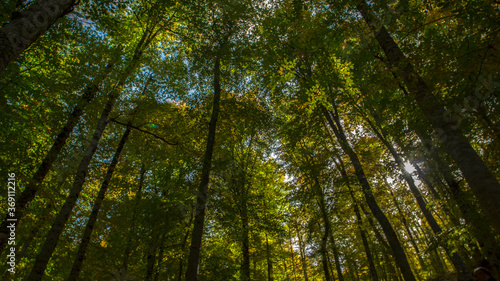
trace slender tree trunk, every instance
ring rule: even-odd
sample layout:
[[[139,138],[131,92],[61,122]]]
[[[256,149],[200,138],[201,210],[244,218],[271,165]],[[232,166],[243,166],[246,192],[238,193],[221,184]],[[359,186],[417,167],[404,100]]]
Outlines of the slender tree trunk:
[[[413,247],[418,258],[418,260],[422,268],[426,268],[426,265],[424,261],[421,256],[421,253],[415,238],[411,231],[407,221],[404,213],[392,190],[389,189],[392,201],[393,201],[394,205],[398,211],[400,219],[408,236],[408,239],[410,243]]]
[[[160,246],[156,244],[160,235],[158,234],[154,234],[156,235],[152,235],[152,240],[150,241],[146,256],[146,270],[145,281],[150,281],[152,280],[155,267],[155,265],[158,247],[161,247],[162,242],[160,242]],[[124,281],[127,279],[125,275],[121,275],[120,280],[120,281]],[[161,238],[160,241],[163,241],[163,238]],[[154,228],[153,231],[155,231],[156,230]]]
[[[115,169],[118,163],[121,153],[130,134],[132,128],[127,127],[118,145],[107,172],[98,194],[97,198],[95,200],[93,208],[85,228],[83,236],[74,262],[69,276],[67,280],[69,281],[73,281],[77,280],[81,271],[81,267],[85,258],[87,248],[90,241],[92,232],[94,227],[97,220],[98,214],[102,205],[112,177]]]
[[[369,266],[370,274],[372,281],[378,281],[378,275],[375,266],[374,261],[369,245],[366,233],[363,228],[361,215],[359,209],[358,204],[351,186],[350,185],[349,180],[347,176],[347,173],[341,159],[339,157],[339,169],[348,189],[350,195],[353,202],[353,205],[356,216],[358,228],[362,241]]]
[[[441,228],[432,214],[429,210],[425,201],[420,191],[416,185],[411,175],[406,171],[404,162],[401,157],[388,139],[383,136],[383,135],[369,119],[365,118],[368,123],[372,129],[381,141],[386,147],[389,151],[398,165],[399,169],[408,185],[411,192],[415,198],[416,201],[427,222],[436,236],[442,233],[442,229]],[[452,263],[461,276],[470,275],[467,267],[457,252],[453,253],[445,247],[444,249],[451,258]]]
[[[113,63],[109,63],[103,74],[102,74],[86,87],[79,101],[70,115],[61,131],[57,136],[54,143],[31,180],[20,195],[16,202],[16,217],[18,226],[30,203],[34,198],[42,183],[61,151],[74,128],[78,122],[85,108],[93,99],[98,91],[100,85],[103,80],[111,71],[114,65]],[[7,216],[0,227],[0,251],[1,253],[7,244],[7,240],[8,234],[7,229],[8,221],[6,220],[12,218]]]
[[[308,281],[307,264],[307,262],[305,254],[304,244],[302,240],[301,233],[300,235],[298,225],[296,229],[297,231],[297,237],[299,242],[300,254],[302,267],[304,274],[304,280],[307,281]],[[267,240],[266,241],[267,243]]]
[[[0,72],[4,70],[10,62],[17,58],[17,56],[25,50],[43,34],[60,18],[72,11],[73,7],[77,1],[75,0],[40,0],[21,13],[18,18],[12,20],[0,29]]]
[[[289,229],[289,234],[290,248],[291,260],[293,276],[294,276],[294,280],[298,279],[297,278],[296,274],[296,270],[294,258],[295,251],[294,253],[292,239],[290,230]]]
[[[326,202],[324,192],[321,186],[318,176],[317,171],[314,169],[312,160],[308,157],[306,157],[307,164],[312,168],[310,171],[311,175],[310,178],[314,183],[314,187],[316,194],[318,198],[317,202],[320,209],[321,214],[324,224],[325,230],[329,237],[335,261],[335,265],[339,281],[344,281],[344,280],[340,264],[339,253],[337,249],[335,241],[333,236],[333,232],[330,221],[328,212],[326,206]]]
[[[153,280],[158,281],[161,274],[162,269],[162,265],[165,251],[165,246],[163,240],[161,246],[160,244],[160,249],[159,251],[157,264],[155,272],[155,275]]]
[[[188,260],[186,276],[186,281],[198,281],[198,275],[202,238],[203,232],[207,198],[208,194],[208,186],[210,179],[211,164],[215,142],[216,129],[217,121],[220,109],[220,97],[221,93],[220,78],[220,58],[218,54],[214,63],[214,76],[213,80],[214,94],[212,114],[209,124],[209,130],[207,140],[207,144],[204,157],[200,184],[198,190],[197,198],[195,219],[192,234],[190,253]]]
[[[325,281],[333,281],[330,275],[330,273],[328,265],[328,260],[327,256],[328,254],[327,250],[328,234],[328,229],[326,226],[324,232],[321,242],[320,249],[321,252],[323,269],[325,277]]]
[[[396,270],[396,266],[394,266],[391,259],[387,253],[385,252],[381,253],[383,254],[384,264],[386,269],[388,273],[387,275],[390,277],[389,280],[393,280],[397,281],[400,279]]]
[[[341,266],[340,261],[340,256],[332,231],[330,231],[329,236],[330,236],[331,246],[333,253],[335,263],[335,267],[339,281],[344,281],[344,277],[343,275]]]
[[[56,246],[60,236],[82,190],[86,178],[88,167],[96,150],[101,137],[108,122],[108,118],[114,104],[118,96],[116,93],[112,93],[102,113],[92,139],[86,151],[82,160],[79,165],[71,191],[64,204],[57,216],[55,221],[36,259],[32,270],[28,278],[29,281],[41,280],[42,277],[48,262]]]
[[[190,219],[187,225],[188,226],[188,230],[187,230],[182,243],[181,245],[182,253],[180,258],[179,259],[179,267],[177,279],[178,281],[182,281],[184,260],[184,254],[187,241],[189,237],[189,232],[190,234],[189,228],[192,222],[193,218],[193,212],[190,212],[191,216],[190,215]]]
[[[268,281],[273,281],[273,268],[271,254],[270,247],[267,235],[267,233],[265,233],[266,243],[266,251],[267,267],[267,271]]]
[[[288,278],[288,273],[286,261],[286,254],[284,258],[283,257],[283,262],[285,274],[285,277]],[[280,243],[281,252],[283,253],[287,253],[286,252],[283,248],[283,245]]]
[[[416,170],[419,177],[425,184],[435,200],[441,200],[441,196],[438,192],[434,186],[434,185],[430,180],[426,173],[424,173],[415,161],[412,161],[412,165],[415,169]],[[448,209],[447,212],[451,217],[452,215]]]
[[[335,280],[335,275],[333,267],[334,267],[333,263],[330,257],[330,255],[327,255],[328,262],[329,268],[330,273],[332,277],[332,280]]]
[[[343,150],[349,157],[355,169],[355,173],[362,187],[365,199],[371,211],[380,224],[386,236],[397,264],[399,267],[406,281],[416,281],[415,277],[412,271],[406,255],[391,224],[379,206],[374,197],[369,183],[364,172],[360,161],[357,155],[349,144],[343,131],[337,111],[333,115],[335,122],[333,121],[329,111],[323,106],[322,107],[323,113],[328,122],[332,130],[336,136]]]
[[[132,217],[131,224],[129,231],[128,236],[125,243],[125,249],[121,267],[120,272],[120,276],[125,276],[128,266],[130,255],[132,251],[132,245],[133,235],[135,235],[135,227],[137,219],[137,213],[139,204],[142,198],[142,192],[143,188],[146,169],[144,163],[143,163],[141,167],[138,187],[137,191],[135,195],[135,201],[134,201]]]
[[[242,213],[241,215],[243,236],[242,247],[243,262],[241,267],[242,271],[241,276],[242,280],[246,281],[250,281],[250,264],[249,241],[249,229],[247,204],[246,200],[247,197],[246,194],[242,196]],[[245,184],[243,184],[243,188],[245,189]]]
[[[125,83],[127,79],[135,69],[138,64],[143,51],[158,33],[153,34],[149,26],[144,32],[134,51],[131,61],[125,70],[120,74],[117,84],[110,94],[107,102],[102,112],[91,141],[79,165],[70,193],[67,198],[48,234],[45,242],[35,261],[33,268],[28,278],[28,281],[40,280],[42,278],[48,262],[55,248],[66,223],[70,216],[72,211],[83,188],[86,178],[88,167],[96,150],[101,137],[108,123],[108,119],[114,105],[120,94],[120,89]]]
[[[471,189],[475,194],[481,206],[489,218],[497,233],[500,234],[500,208],[498,208],[498,202],[500,202],[500,184],[496,178],[490,171],[476,152],[469,143],[459,128],[457,122],[448,120],[447,113],[441,103],[432,93],[428,86],[420,76],[392,38],[384,26],[379,24],[378,21],[371,12],[367,3],[363,0],[357,7],[366,22],[373,32],[376,39],[386,55],[390,63],[396,70],[405,83],[409,91],[426,117],[433,127],[440,140],[445,146],[449,154],[455,161],[465,177]]]

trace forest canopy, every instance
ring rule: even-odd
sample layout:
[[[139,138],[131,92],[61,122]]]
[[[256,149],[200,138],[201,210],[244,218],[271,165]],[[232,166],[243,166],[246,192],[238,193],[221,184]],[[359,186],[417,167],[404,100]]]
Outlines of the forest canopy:
[[[485,267],[490,277],[500,278],[500,3],[495,0],[446,1],[286,0],[204,0],[200,1],[142,0],[4,0],[0,6],[0,170],[1,180],[0,273],[2,280],[243,280],[407,281],[434,280],[474,280],[474,268]]]

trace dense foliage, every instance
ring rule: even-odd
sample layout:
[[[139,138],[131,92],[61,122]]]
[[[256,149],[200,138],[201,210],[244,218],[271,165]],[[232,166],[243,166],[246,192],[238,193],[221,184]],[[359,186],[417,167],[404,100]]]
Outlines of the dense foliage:
[[[2,226],[0,230],[1,272],[4,280],[375,280],[471,280],[474,267],[483,266],[500,278],[500,101],[500,5],[498,1],[389,1],[213,0],[193,1],[147,0],[8,1],[0,6],[0,113],[0,158]],[[28,39],[28,48],[16,51]]]

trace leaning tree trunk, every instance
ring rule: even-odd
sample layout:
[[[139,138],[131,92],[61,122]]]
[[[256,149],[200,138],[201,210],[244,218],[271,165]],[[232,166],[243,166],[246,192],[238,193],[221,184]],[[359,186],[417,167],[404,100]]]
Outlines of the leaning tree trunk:
[[[0,73],[4,70],[10,62],[26,49],[51,27],[58,19],[71,12],[77,0],[40,0],[22,12],[20,16],[6,24],[0,29]]]
[[[392,200],[394,204],[394,205],[398,211],[400,220],[408,236],[409,243],[412,245],[418,258],[418,260],[422,268],[426,268],[427,267],[423,259],[422,259],[420,250],[418,246],[417,241],[411,231],[407,221],[404,213],[392,190],[390,188],[389,190]]]
[[[394,258],[406,281],[416,281],[415,277],[412,271],[405,252],[401,244],[398,239],[397,235],[389,221],[374,198],[370,184],[367,179],[360,161],[357,155],[348,143],[347,138],[344,133],[338,115],[337,110],[335,110],[335,114],[330,115],[331,114],[324,106],[320,106],[330,127],[336,136],[343,150],[349,157],[354,167],[356,175],[362,187],[365,199],[374,216],[380,224],[386,236],[392,251]],[[332,118],[332,115],[335,119],[335,124]]]
[[[339,158],[339,170],[344,181],[348,189],[351,198],[353,202],[353,205],[357,221],[358,228],[366,254],[369,267],[370,274],[372,281],[378,281],[378,275],[375,266],[374,261],[369,245],[366,233],[363,227],[362,220],[358,204],[351,186],[350,185],[348,177],[342,159]]]
[[[42,277],[48,262],[56,246],[60,236],[82,190],[86,178],[88,167],[97,148],[99,142],[108,122],[108,118],[114,104],[119,95],[113,93],[110,97],[102,113],[90,143],[79,165],[74,181],[73,186],[63,206],[58,214],[37,257],[32,270],[28,278],[29,281],[41,280]]]
[[[90,241],[91,235],[94,227],[97,220],[98,214],[102,205],[112,177],[115,169],[118,163],[121,153],[130,134],[132,128],[127,127],[119,143],[106,174],[106,175],[100,189],[87,223],[84,232],[78,251],[69,276],[67,280],[69,281],[73,281],[77,280],[80,273],[82,264],[85,258],[87,247]]]
[[[449,201],[454,202],[458,205],[458,209],[461,216],[465,221],[467,225],[471,225],[471,227],[473,234],[481,245],[481,250],[485,256],[489,258],[491,263],[499,264],[498,260],[495,258],[493,253],[499,252],[496,242],[493,235],[494,231],[489,225],[484,223],[484,214],[479,212],[465,192],[460,187],[459,182],[455,179],[449,166],[445,164],[439,155],[438,150],[433,144],[434,143],[424,140],[429,140],[430,136],[425,131],[416,127],[415,131],[420,140],[422,141],[431,158],[435,163],[440,173],[448,187],[453,200]]]
[[[339,252],[337,248],[333,234],[333,230],[331,226],[331,222],[330,222],[326,207],[326,204],[324,196],[324,192],[320,189],[319,198],[320,202],[320,206],[324,222],[325,228],[329,229],[328,230],[327,232],[330,240],[335,263],[335,267],[339,281],[344,281],[344,277],[342,271],[340,263],[340,257]],[[319,182],[316,177],[316,184],[319,184]],[[317,186],[318,189],[321,186]]]
[[[153,34],[150,28],[147,27],[136,47],[130,63],[119,77],[118,82],[114,89],[110,94],[107,102],[102,112],[90,143],[79,165],[73,184],[73,186],[63,206],[58,214],[44,243],[41,250],[36,258],[35,263],[27,281],[33,281],[41,279],[51,256],[56,246],[60,236],[69,217],[83,188],[86,178],[88,167],[96,150],[101,137],[108,123],[108,119],[114,105],[119,96],[119,91],[138,64],[143,51],[153,39],[157,33]]]
[[[378,128],[373,124],[369,118],[365,116],[365,119],[375,133],[388,150],[393,157],[397,164],[399,169],[408,185],[410,190],[416,201],[427,222],[436,236],[442,233],[442,229],[428,208],[427,204],[424,199],[420,191],[416,185],[411,175],[406,171],[404,161],[398,153],[388,138],[384,137],[383,132],[380,132]],[[449,247],[444,247],[444,249],[450,257],[455,269],[459,272],[461,276],[465,276],[470,274],[467,267],[461,257],[456,252],[452,253],[448,248]]]
[[[333,252],[337,274],[339,281],[344,281],[344,279],[341,268],[340,263],[339,253],[334,238],[330,220],[326,205],[325,195],[320,183],[317,172],[314,168],[312,160],[308,157],[305,157],[309,167],[313,168],[309,170],[310,172],[310,178],[313,183],[313,188],[315,192],[318,199],[317,200],[318,206],[320,210],[324,225],[326,233],[327,233],[331,243],[331,247]]]
[[[188,259],[186,277],[186,281],[198,281],[198,273],[201,247],[203,232],[207,198],[208,194],[208,186],[210,179],[211,164],[215,142],[216,129],[217,121],[220,110],[220,97],[221,93],[220,78],[220,54],[218,54],[215,59],[214,66],[214,75],[213,80],[214,94],[212,114],[209,124],[209,130],[207,140],[207,144],[204,157],[200,183],[197,194],[196,211],[193,229],[192,233],[190,253]]]
[[[181,254],[179,260],[179,266],[177,278],[176,277],[177,281],[182,281],[183,271],[184,262],[185,254],[185,249],[189,235],[189,228],[193,220],[193,213],[191,210],[190,214],[190,218],[186,226],[187,226],[188,229],[187,229],[181,244]]]
[[[61,131],[57,136],[54,143],[31,180],[20,195],[16,202],[16,215],[17,223],[18,225],[30,203],[34,198],[42,183],[61,151],[81,116],[85,108],[93,99],[98,91],[100,85],[103,80],[111,71],[114,65],[112,62],[106,66],[104,73],[97,78],[90,84],[85,89],[79,101],[73,110]],[[7,236],[8,219],[12,218],[7,216],[0,227],[0,237]],[[0,253],[4,249],[7,244],[7,239],[0,239]]]
[[[434,96],[428,86],[420,76],[392,38],[384,26],[379,24],[378,21],[371,12],[367,3],[363,0],[357,7],[366,22],[373,32],[376,39],[386,55],[390,63],[405,83],[409,91],[426,117],[433,127],[440,140],[445,146],[450,156],[454,159],[467,181],[471,189],[474,193],[483,209],[488,216],[497,233],[500,234],[500,208],[498,208],[498,202],[500,202],[500,184],[467,140],[459,128],[455,121],[449,121],[444,108],[440,101]]]

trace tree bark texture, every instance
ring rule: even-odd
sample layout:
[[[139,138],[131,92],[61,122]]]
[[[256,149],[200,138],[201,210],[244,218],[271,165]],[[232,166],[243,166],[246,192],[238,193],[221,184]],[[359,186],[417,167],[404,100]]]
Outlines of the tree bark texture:
[[[12,20],[0,29],[0,72],[4,70],[7,66],[13,60],[33,43],[43,34],[59,19],[71,11],[76,3],[76,0],[40,0],[21,13],[18,18]]]

